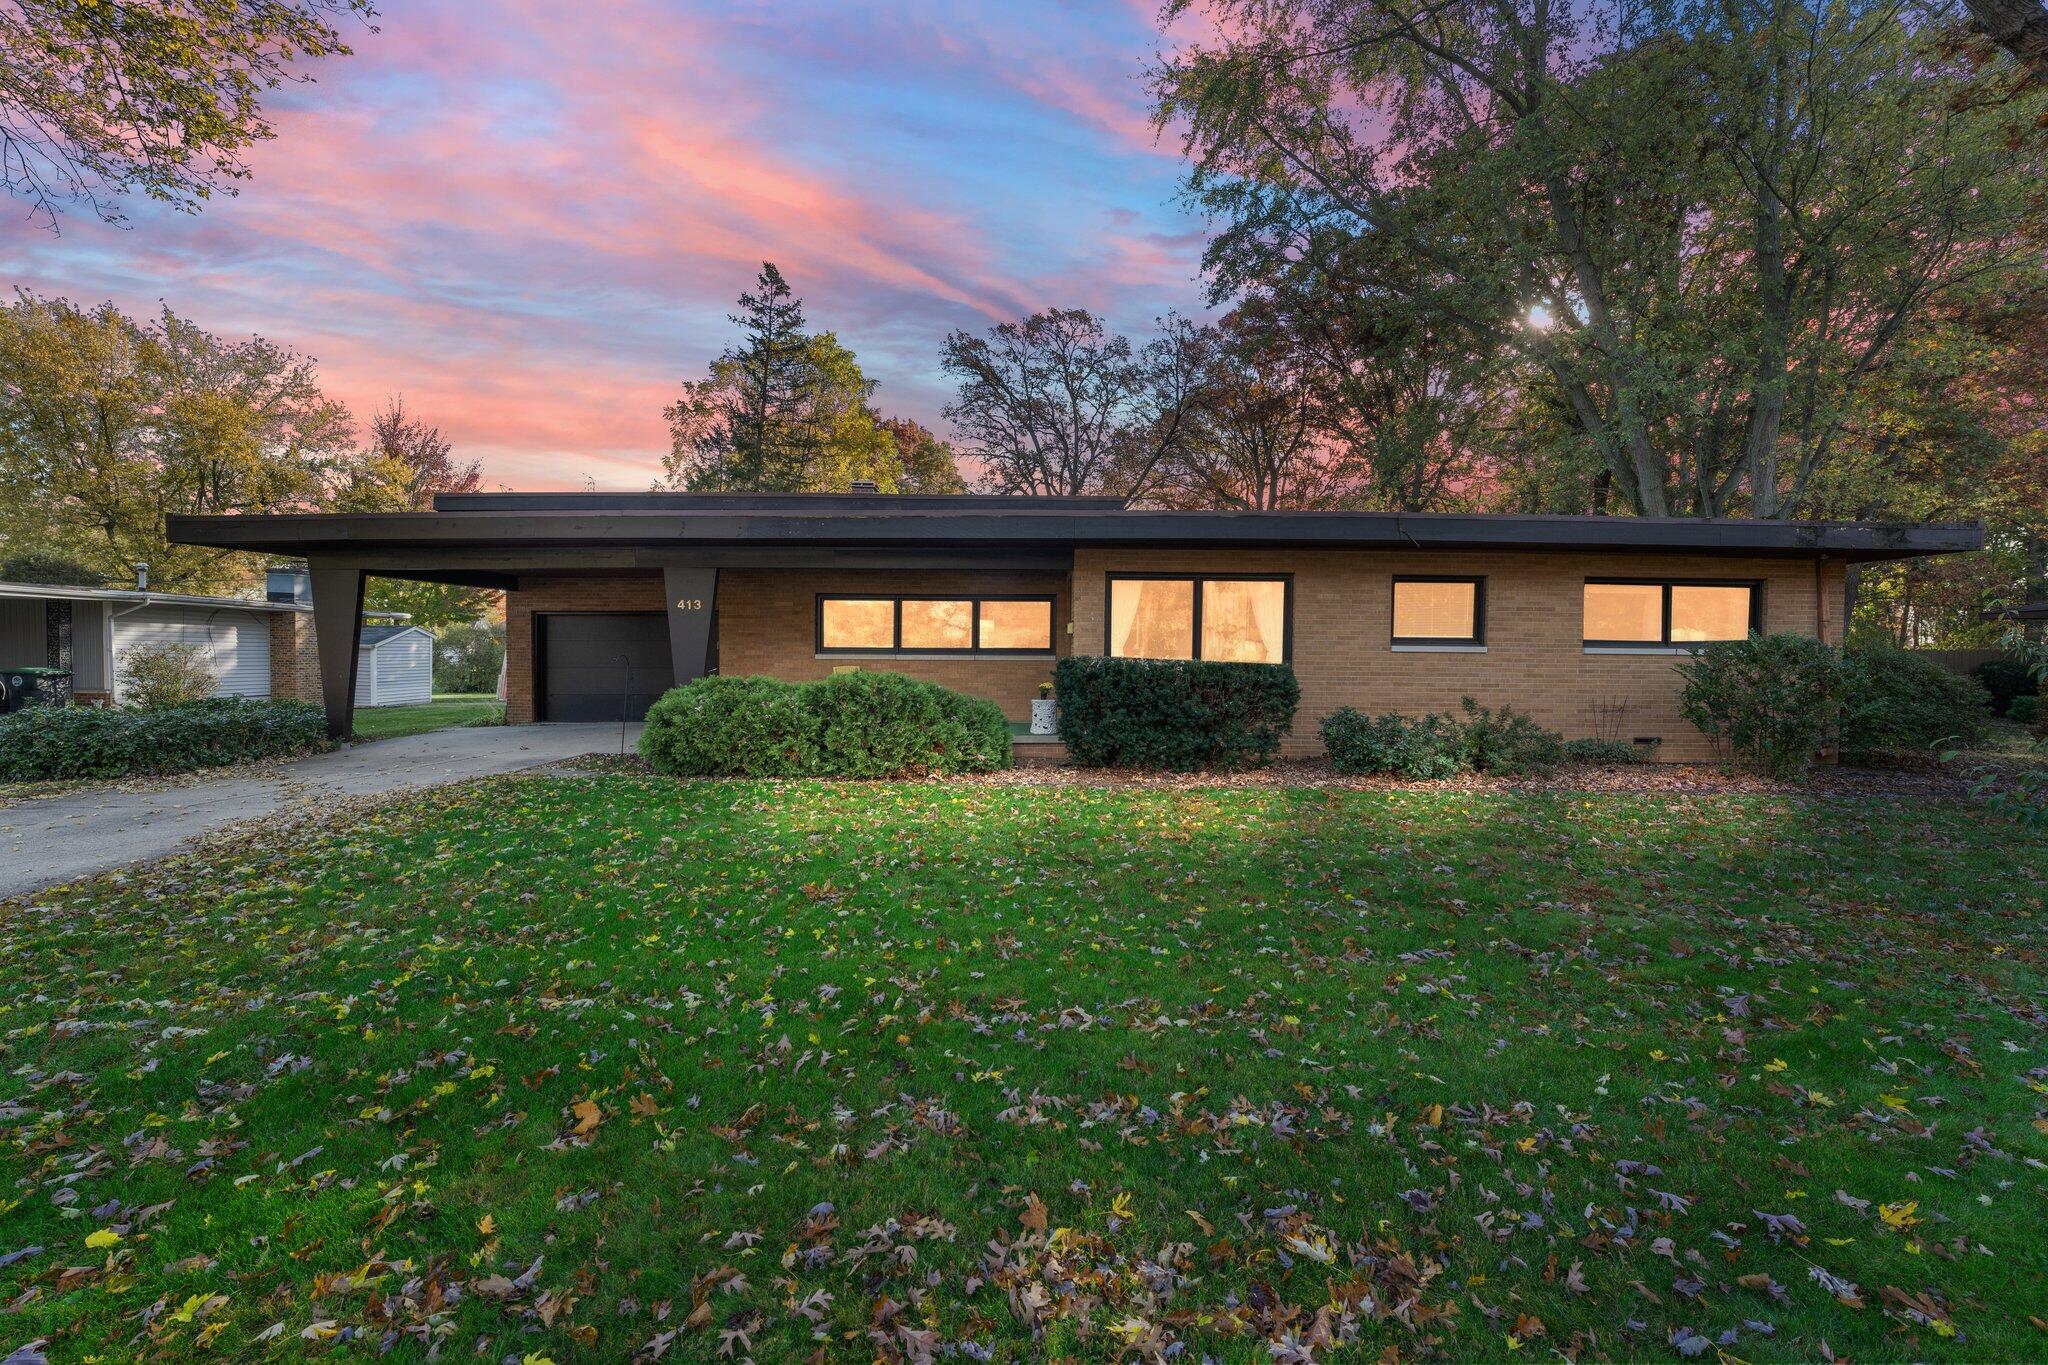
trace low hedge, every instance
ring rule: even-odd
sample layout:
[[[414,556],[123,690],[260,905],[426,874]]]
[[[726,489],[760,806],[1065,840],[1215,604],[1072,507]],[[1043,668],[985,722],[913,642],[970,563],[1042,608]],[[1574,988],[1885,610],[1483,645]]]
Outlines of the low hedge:
[[[213,698],[148,712],[88,707],[31,707],[0,717],[0,781],[27,781],[113,778],[174,773],[330,748],[322,707],[298,701]]]
[[[1324,718],[1320,731],[1333,767],[1345,774],[1390,775],[1419,780],[1440,780],[1459,775],[1467,769],[1466,752],[1456,721],[1434,712],[1416,719],[1396,712],[1369,716],[1347,706]]]
[[[1590,741],[1575,741],[1577,748],[1510,705],[1494,710],[1462,698],[1463,719],[1432,713],[1416,719],[1396,712],[1368,717],[1347,706],[1325,718],[1320,731],[1334,768],[1348,774],[1384,774],[1424,780],[1445,779],[1471,770],[1509,777],[1545,773],[1567,761],[1616,761],[1611,751]]]
[[[1059,660],[1055,672],[1060,737],[1077,765],[1096,767],[1133,767],[1185,771],[1241,768],[1270,762],[1291,725],[1301,696],[1293,670],[1286,665],[1071,657]]]
[[[814,683],[789,683],[763,677],[715,676],[699,679],[665,694],[649,709],[639,748],[657,772],[693,776],[882,778],[986,772],[1009,766],[1012,757],[1009,724],[995,703],[893,673],[865,671],[836,675]]]
[[[1983,662],[1972,673],[1990,697],[1994,714],[2011,717],[2011,708],[2016,701],[2036,698],[2038,685],[2028,664],[2019,658],[2001,658]]]
[[[2010,720],[2023,725],[2034,726],[2038,724],[2042,713],[2040,695],[2021,695],[2013,698],[2008,705],[2007,716]]]
[[[1979,681],[1946,668],[1920,654],[1891,647],[1853,649],[1842,656],[1844,687],[1841,733],[1843,750],[1856,754],[1891,751],[1973,747],[1989,735],[1993,698]]]

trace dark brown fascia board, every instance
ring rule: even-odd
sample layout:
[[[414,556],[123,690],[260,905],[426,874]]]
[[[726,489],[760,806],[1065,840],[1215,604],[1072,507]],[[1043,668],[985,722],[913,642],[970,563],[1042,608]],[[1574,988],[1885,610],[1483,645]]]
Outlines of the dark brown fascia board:
[[[2048,601],[2033,603],[1987,611],[1983,613],[1983,619],[1997,621],[2048,621]]]
[[[1981,523],[1883,524],[1674,519],[1313,512],[1241,513],[1137,511],[1097,512],[1038,511],[1001,515],[871,511],[858,515],[783,515],[646,512],[322,514],[168,518],[168,537],[175,543],[283,554],[309,555],[377,551],[428,554],[443,549],[491,547],[506,550],[567,546],[699,549],[726,546],[885,546],[999,550],[1088,547],[1513,550],[1719,554],[1883,560],[1978,550],[1985,536]]]
[[[1127,499],[1111,496],[1028,497],[994,494],[748,493],[625,492],[490,492],[434,495],[434,511],[467,513],[576,512],[696,512],[866,515],[875,513],[931,512],[989,514],[1040,513],[1046,511],[1122,511],[1128,506]]]

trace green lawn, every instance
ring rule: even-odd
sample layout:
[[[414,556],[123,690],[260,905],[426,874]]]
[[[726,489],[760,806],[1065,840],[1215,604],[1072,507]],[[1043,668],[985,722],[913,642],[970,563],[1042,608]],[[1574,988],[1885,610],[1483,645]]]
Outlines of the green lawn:
[[[2043,973],[2048,841],[1943,802],[1460,792],[701,783],[610,777],[501,780],[436,791],[314,830],[273,828],[206,855],[0,910],[0,1331],[0,1349],[47,1336],[52,1360],[296,1356],[311,1342],[450,1359],[716,1358],[917,1359],[926,1344],[971,1344],[997,1358],[1143,1358],[1184,1342],[1184,1361],[1380,1357],[1770,1360],[2016,1360],[2048,1355],[2048,1082]]]
[[[445,728],[495,723],[503,714],[503,706],[492,694],[436,694],[431,703],[373,708],[357,708],[354,714],[354,735],[359,740],[383,739],[418,734]]]

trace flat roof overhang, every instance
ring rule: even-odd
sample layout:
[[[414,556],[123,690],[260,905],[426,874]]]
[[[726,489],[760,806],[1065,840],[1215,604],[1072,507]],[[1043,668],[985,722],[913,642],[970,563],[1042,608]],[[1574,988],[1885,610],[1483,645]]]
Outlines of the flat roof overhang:
[[[1901,559],[1982,549],[1985,533],[1980,522],[1912,524],[1338,512],[1206,512],[960,508],[897,511],[872,499],[855,514],[833,510],[775,512],[637,509],[266,515],[167,518],[173,543],[274,554],[358,561],[364,566],[537,571],[607,560],[653,567],[691,563],[736,565],[847,558],[854,552],[957,558],[1051,557],[1095,547],[1619,552],[1835,559],[1854,562]]]

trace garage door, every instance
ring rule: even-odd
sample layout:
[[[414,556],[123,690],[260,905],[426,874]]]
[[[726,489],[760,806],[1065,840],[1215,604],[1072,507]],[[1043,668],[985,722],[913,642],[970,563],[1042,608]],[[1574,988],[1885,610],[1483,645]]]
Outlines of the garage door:
[[[651,703],[672,686],[672,660],[666,616],[659,613],[613,614],[542,614],[537,621],[540,658],[540,718],[549,721],[610,721],[642,719]]]

